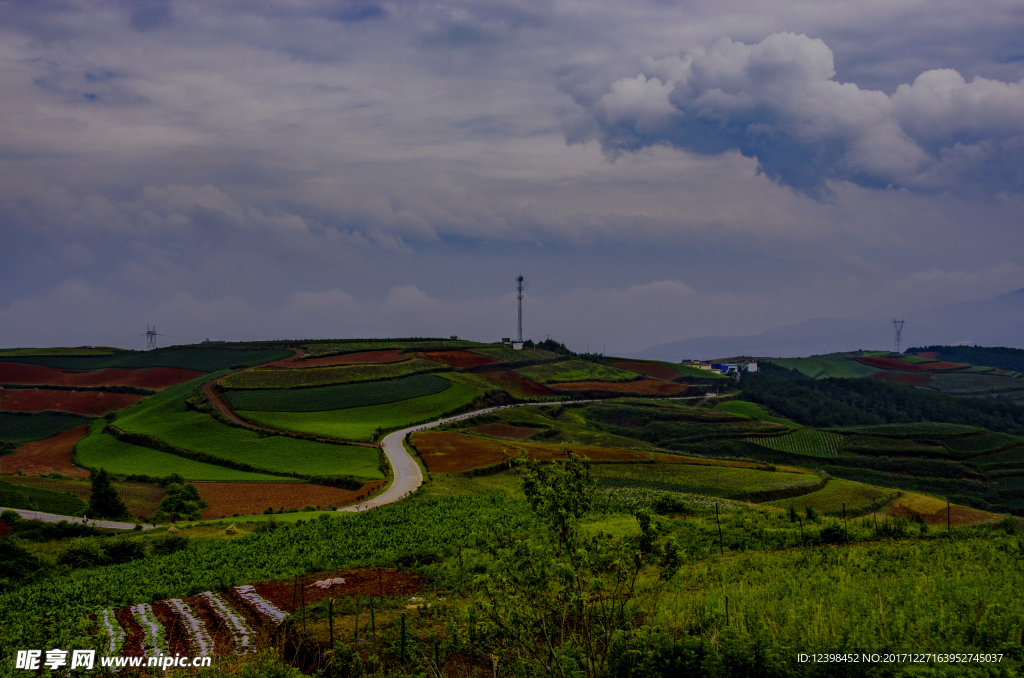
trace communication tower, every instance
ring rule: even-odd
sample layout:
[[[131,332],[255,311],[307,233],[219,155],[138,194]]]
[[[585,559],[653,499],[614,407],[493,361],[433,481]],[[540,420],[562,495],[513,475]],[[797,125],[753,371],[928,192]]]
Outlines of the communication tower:
[[[894,319],[892,323],[895,331],[894,351],[897,353],[902,353],[902,332],[905,321],[903,320],[896,320]]]
[[[518,328],[516,341],[521,344],[523,342],[522,321],[523,280],[525,280],[521,274],[516,279],[517,283],[518,297]]]

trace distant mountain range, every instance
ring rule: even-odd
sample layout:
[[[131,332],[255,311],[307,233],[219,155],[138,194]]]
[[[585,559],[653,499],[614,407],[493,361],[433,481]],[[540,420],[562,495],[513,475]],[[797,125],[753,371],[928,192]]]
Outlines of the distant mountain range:
[[[793,325],[772,328],[758,335],[696,337],[658,345],[624,357],[664,360],[675,362],[692,359],[710,359],[744,355],[768,357],[795,357],[862,349],[892,349],[894,345],[893,318],[867,319],[815,318]],[[1015,291],[982,301],[960,303],[909,313],[904,316],[903,347],[944,344],[962,344],[1024,348],[1024,289]]]

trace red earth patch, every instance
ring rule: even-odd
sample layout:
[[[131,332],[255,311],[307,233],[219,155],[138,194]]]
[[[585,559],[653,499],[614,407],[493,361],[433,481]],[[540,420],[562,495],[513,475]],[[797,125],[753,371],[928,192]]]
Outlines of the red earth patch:
[[[176,368],[127,369],[111,368],[101,370],[84,372],[67,371],[49,367],[9,362],[0,362],[0,384],[25,385],[98,386],[128,386],[161,390],[201,376],[206,373],[191,370]]]
[[[236,514],[245,515],[259,513],[269,507],[291,509],[301,509],[308,505],[325,507],[347,505],[367,497],[383,485],[385,481],[375,481],[366,484],[358,490],[349,490],[306,483],[238,483],[194,482],[200,494],[210,505],[203,512],[204,519],[226,517]]]
[[[677,378],[681,375],[669,366],[658,363],[620,359],[608,359],[608,364],[614,367],[633,371],[641,373],[653,378],[669,381]]]
[[[542,429],[527,428],[498,423],[493,423],[479,426],[469,429],[470,432],[485,436],[515,439],[517,440],[525,438],[541,430]]]
[[[13,454],[0,458],[0,473],[15,474],[20,468],[30,475],[38,475],[51,472],[59,472],[67,476],[79,478],[88,478],[88,472],[72,465],[72,453],[74,445],[88,433],[88,424],[76,428],[39,441],[24,444]]]
[[[101,416],[110,411],[129,407],[145,397],[139,394],[103,392],[99,391],[75,391],[44,389],[3,389],[0,393],[0,411],[39,412],[49,410],[64,411],[82,415]]]
[[[306,605],[328,598],[347,596],[358,596],[369,597],[410,595],[419,592],[427,582],[425,577],[398,569],[383,569],[340,569],[315,573],[292,579],[283,579],[252,583],[257,592],[280,609],[287,611],[295,610],[302,606],[304,597]],[[312,585],[315,581],[342,577],[346,583],[323,589]]]
[[[922,363],[914,365],[898,359],[883,357],[876,357],[862,356],[853,358],[853,359],[864,364],[874,367],[887,370],[895,370],[911,372],[916,372],[938,370],[949,370],[962,369],[970,366],[969,365],[942,361],[927,363]]]
[[[883,372],[874,373],[870,378],[885,381],[892,383],[924,387],[928,385],[931,376],[928,372],[907,373]]]
[[[491,358],[470,353],[466,351],[455,350],[453,351],[419,352],[415,354],[416,357],[448,365],[457,369],[468,369],[480,365],[490,364],[498,362]]]
[[[297,356],[259,366],[263,368],[294,368],[317,367],[351,364],[373,364],[397,362],[409,359],[409,356],[401,353],[401,349],[386,349],[388,350],[367,351],[314,358],[302,359]]]
[[[668,395],[679,394],[691,388],[683,384],[648,379],[639,381],[622,383],[604,382],[583,382],[550,384],[552,389],[558,391],[603,391]]]
[[[920,357],[933,360],[937,360],[939,355],[935,352],[921,352],[917,354]]]
[[[477,376],[506,390],[513,396],[518,398],[548,396],[553,394],[549,388],[516,372],[509,370],[494,372],[477,372]]]

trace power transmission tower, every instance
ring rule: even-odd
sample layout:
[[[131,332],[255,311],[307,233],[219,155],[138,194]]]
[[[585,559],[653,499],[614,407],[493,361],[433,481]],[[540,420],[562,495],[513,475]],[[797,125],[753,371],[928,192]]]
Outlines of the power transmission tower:
[[[904,320],[893,320],[893,325],[895,332],[894,352],[898,353],[902,353],[902,333],[905,322]]]
[[[151,327],[147,325],[147,330],[145,334],[147,341],[147,350],[152,350],[157,348],[156,344],[156,340],[157,334],[155,325]]]
[[[516,279],[517,283],[518,297],[518,320],[517,343],[523,343],[522,322],[522,316],[523,282],[524,278],[521,274]]]

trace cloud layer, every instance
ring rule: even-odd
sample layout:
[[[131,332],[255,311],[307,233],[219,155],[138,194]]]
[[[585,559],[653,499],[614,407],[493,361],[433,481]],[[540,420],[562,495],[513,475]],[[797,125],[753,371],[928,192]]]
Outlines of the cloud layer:
[[[910,84],[901,84],[892,95],[837,81],[833,53],[822,40],[786,32],[772,34],[752,46],[723,37],[708,48],[658,60],[648,59],[643,73],[618,80],[596,100],[578,97],[598,125],[594,133],[611,156],[661,143],[700,154],[718,154],[736,150],[758,161],[758,170],[778,182],[818,198],[829,195],[828,181],[846,181],[870,188],[896,187],[922,191],[961,191],[967,188],[986,193],[1024,191],[1024,81],[1007,83],[976,76],[969,83],[954,69],[926,70]]]

